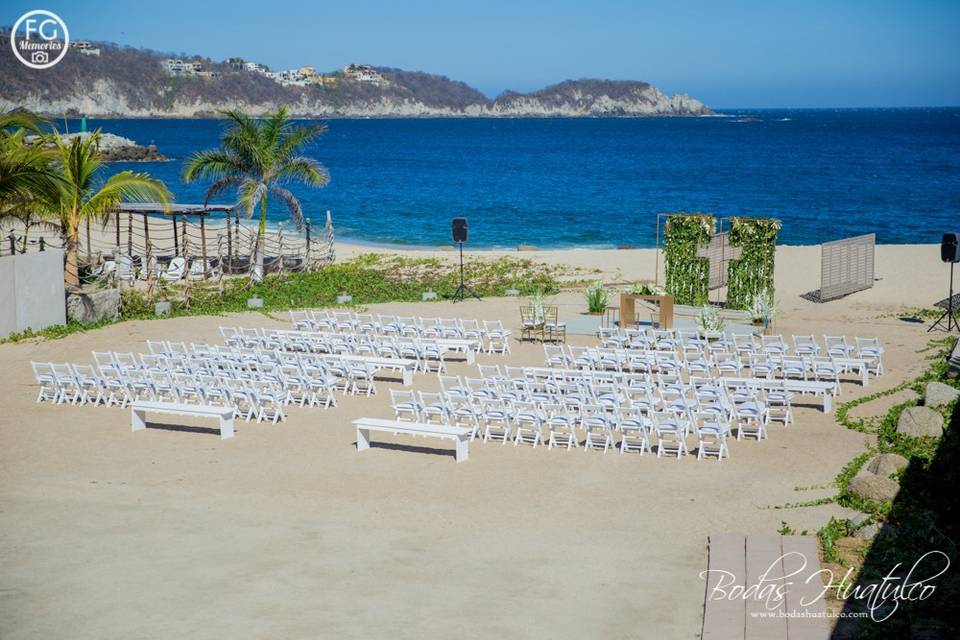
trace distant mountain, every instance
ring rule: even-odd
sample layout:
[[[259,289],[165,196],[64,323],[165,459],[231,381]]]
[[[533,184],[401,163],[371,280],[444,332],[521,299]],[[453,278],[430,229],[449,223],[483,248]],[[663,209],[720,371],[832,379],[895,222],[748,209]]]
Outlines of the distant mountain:
[[[488,117],[692,116],[712,113],[706,105],[686,95],[666,96],[650,83],[585,79],[563,82],[532,93],[507,92],[492,100],[464,83],[436,75],[390,68],[351,65],[331,73],[317,73],[309,68],[277,73],[236,60],[220,62],[183,54],[177,56],[97,42],[88,48],[99,49],[100,56],[73,49],[52,69],[33,70],[18,62],[8,47],[0,47],[0,109],[19,107],[46,114],[133,117],[212,117],[222,108],[238,108],[251,113],[262,113],[287,104],[294,115],[305,117],[416,117],[421,116]]]

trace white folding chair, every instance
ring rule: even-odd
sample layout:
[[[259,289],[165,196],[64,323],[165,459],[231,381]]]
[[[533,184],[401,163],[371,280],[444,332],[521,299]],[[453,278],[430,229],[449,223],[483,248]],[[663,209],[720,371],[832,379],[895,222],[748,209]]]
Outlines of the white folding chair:
[[[697,450],[697,459],[701,460],[708,456],[716,456],[719,463],[725,457],[729,457],[729,452],[727,444],[727,438],[730,434],[730,426],[725,417],[714,413],[695,413],[693,422],[698,441]]]
[[[36,402],[40,403],[44,401],[48,401],[54,403],[58,403],[60,399],[60,390],[51,363],[41,363],[31,361],[31,366],[34,374],[35,380],[39,387],[39,391]]]
[[[421,404],[417,400],[413,391],[390,389],[389,392],[392,406],[396,420],[407,422],[420,422],[420,416]]]

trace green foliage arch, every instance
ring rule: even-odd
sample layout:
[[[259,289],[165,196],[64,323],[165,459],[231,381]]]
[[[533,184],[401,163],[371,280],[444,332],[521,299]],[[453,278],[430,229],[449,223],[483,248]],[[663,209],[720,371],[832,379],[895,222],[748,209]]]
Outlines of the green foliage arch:
[[[708,213],[677,213],[669,216],[664,227],[665,291],[673,297],[676,304],[699,306],[707,304],[709,288],[709,262],[707,258],[698,256],[698,250],[709,243],[710,237],[716,228],[716,217]]]
[[[728,269],[728,284],[726,306],[733,309],[748,309],[755,295],[763,295],[772,301],[774,294],[774,274],[776,239],[781,226],[780,221],[772,218],[729,217],[729,241],[731,245],[739,247],[741,251],[739,259],[730,262]]]

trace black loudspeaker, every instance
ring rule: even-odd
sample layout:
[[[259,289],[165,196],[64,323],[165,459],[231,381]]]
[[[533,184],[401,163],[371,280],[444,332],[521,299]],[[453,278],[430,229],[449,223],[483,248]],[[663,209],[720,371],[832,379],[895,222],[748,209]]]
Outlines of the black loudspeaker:
[[[960,262],[960,233],[944,233],[942,237],[941,248],[941,259],[943,262],[954,263]]]
[[[452,223],[452,238],[454,243],[466,243],[468,236],[468,230],[467,219],[462,217],[453,218]]]

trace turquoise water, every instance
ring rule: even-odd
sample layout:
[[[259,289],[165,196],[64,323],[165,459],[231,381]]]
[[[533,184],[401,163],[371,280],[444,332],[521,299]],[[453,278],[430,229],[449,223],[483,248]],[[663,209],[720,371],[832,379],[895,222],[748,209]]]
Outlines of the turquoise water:
[[[914,110],[772,110],[729,113],[726,117],[703,118],[331,120],[328,133],[307,151],[328,166],[333,181],[321,190],[293,187],[309,217],[321,224],[326,209],[331,210],[339,239],[430,246],[450,243],[450,217],[467,216],[470,227],[470,247],[513,247],[523,242],[541,247],[655,246],[657,213],[676,211],[708,211],[720,216],[746,215],[773,216],[783,220],[782,244],[810,244],[873,231],[883,243],[938,242],[941,232],[960,228],[960,109],[918,109]],[[183,160],[195,150],[216,146],[222,123],[208,120],[91,120],[90,125],[146,143],[155,143],[173,162],[110,165],[111,170],[143,169],[166,181],[180,203],[203,202],[205,186],[180,183]],[[282,209],[270,209],[272,222],[285,218]]]

